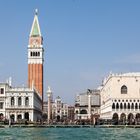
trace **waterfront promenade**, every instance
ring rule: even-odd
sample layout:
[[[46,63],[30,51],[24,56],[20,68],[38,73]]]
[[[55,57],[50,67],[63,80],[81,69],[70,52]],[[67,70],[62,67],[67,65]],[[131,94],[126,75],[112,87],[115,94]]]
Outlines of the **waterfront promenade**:
[[[0,125],[0,128],[9,128],[7,127],[14,128],[18,128],[16,127],[23,128],[140,128],[140,125],[42,125],[38,124],[40,125],[32,124],[27,125],[21,124],[16,124],[14,125]]]

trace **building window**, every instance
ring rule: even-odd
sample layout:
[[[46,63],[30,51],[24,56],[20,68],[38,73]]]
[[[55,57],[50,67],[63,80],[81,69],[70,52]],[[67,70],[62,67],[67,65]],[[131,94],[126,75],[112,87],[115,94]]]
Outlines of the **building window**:
[[[21,106],[22,100],[20,96],[18,99],[18,106]]]
[[[38,56],[40,56],[40,52],[38,52]]]
[[[4,88],[1,88],[0,90],[0,94],[4,94]]]
[[[124,109],[126,109],[126,103],[124,103]]]
[[[0,109],[3,109],[3,102],[0,102]]]
[[[120,109],[123,109],[123,104],[121,102],[120,107]]]
[[[0,120],[2,120],[4,116],[3,113],[0,113]]]
[[[115,103],[112,104],[112,109],[115,109]]]
[[[127,94],[127,88],[124,84],[121,88],[121,94]]]
[[[130,109],[130,103],[128,103],[128,109]]]
[[[78,110],[76,110],[76,114],[78,114]]]
[[[80,114],[87,114],[87,110],[84,109],[80,111]]]
[[[15,102],[14,97],[12,97],[11,100],[11,106],[14,106]]]
[[[33,55],[32,51],[30,55],[32,56]]]
[[[138,106],[136,102],[135,107],[135,109],[138,109]]]
[[[29,106],[29,98],[27,96],[25,99],[25,106]]]
[[[35,56],[35,54],[37,53],[33,52],[33,56]]]
[[[116,107],[116,109],[119,109],[119,104],[117,102]]]
[[[134,104],[132,102],[131,107],[131,109],[134,109]]]

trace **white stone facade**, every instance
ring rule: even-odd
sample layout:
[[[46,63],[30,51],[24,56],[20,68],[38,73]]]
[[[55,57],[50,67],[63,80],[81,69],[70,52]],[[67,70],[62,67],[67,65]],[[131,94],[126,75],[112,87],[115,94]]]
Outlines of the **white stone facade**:
[[[87,92],[79,94],[78,96],[77,94],[75,105],[75,117],[76,121],[78,118],[78,120],[80,119],[84,120],[91,119],[93,115],[96,116],[94,115],[98,116],[99,115],[100,103],[100,95],[99,90],[88,90]]]
[[[38,94],[34,88],[30,89],[30,88],[21,87],[21,88],[18,87],[14,88],[8,85],[10,84],[7,83],[0,83],[0,119],[8,119],[8,121],[10,117],[13,122],[18,122],[16,121],[25,119],[29,121],[36,121],[41,118],[42,111],[41,113],[42,106],[42,103],[40,95]]]
[[[54,103],[52,100],[54,99],[51,99],[51,106],[50,109],[51,107],[51,112],[50,117],[51,115],[50,119],[51,118],[50,120],[57,121],[61,121],[67,119],[68,119],[68,109],[69,105],[65,103],[64,104],[59,96],[54,100]],[[44,104],[43,109],[44,107],[43,113],[48,115],[48,101],[46,102],[44,102]]]
[[[53,104],[52,105],[52,115],[53,119],[58,120],[56,121],[67,119],[68,115],[68,104],[62,102],[61,98],[58,96],[55,100]]]
[[[101,107],[100,111],[101,115],[101,119],[112,119],[120,121],[138,122],[140,119],[140,73],[126,73],[124,74],[110,74],[108,78],[104,80],[103,86],[101,90]]]
[[[42,46],[43,45],[32,47],[29,45],[28,46],[28,64],[43,64],[44,60],[44,55],[43,57],[44,53],[44,50]]]

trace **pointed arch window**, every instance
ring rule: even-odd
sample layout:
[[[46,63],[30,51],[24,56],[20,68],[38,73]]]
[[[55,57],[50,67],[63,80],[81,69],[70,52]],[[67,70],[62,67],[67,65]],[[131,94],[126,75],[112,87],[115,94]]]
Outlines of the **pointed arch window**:
[[[35,56],[35,54],[37,53],[33,52],[33,56]]]
[[[116,109],[119,109],[119,104],[117,102],[116,107]]]
[[[126,86],[124,84],[121,88],[121,94],[127,94],[127,90],[128,90]]]
[[[138,104],[136,102],[135,107],[135,109],[138,109]]]
[[[123,104],[121,102],[120,107],[120,109],[123,109]]]
[[[130,103],[128,103],[128,109],[130,109]]]
[[[115,109],[115,103],[112,104],[112,109]]]
[[[131,107],[131,109],[134,109],[134,104],[132,102]]]
[[[124,103],[124,109],[126,109],[126,103]]]

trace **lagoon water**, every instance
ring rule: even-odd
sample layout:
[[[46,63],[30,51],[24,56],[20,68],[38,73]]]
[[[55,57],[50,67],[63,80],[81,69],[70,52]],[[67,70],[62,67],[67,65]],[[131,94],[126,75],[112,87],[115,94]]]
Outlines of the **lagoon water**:
[[[140,140],[140,129],[138,128],[0,128],[0,140]]]

